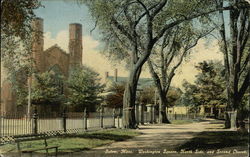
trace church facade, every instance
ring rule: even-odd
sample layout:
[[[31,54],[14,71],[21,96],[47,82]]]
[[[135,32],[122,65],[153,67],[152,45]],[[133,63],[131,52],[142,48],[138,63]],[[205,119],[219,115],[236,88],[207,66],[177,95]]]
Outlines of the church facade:
[[[49,48],[45,50],[44,49],[43,26],[43,19],[39,18],[33,19],[32,26],[33,30],[32,55],[35,63],[36,70],[41,73],[48,71],[52,71],[64,76],[65,79],[67,79],[69,75],[70,69],[76,65],[82,65],[82,25],[77,23],[69,24],[69,34],[68,53],[61,49],[58,45],[54,45]],[[16,104],[16,99],[15,94],[11,88],[11,84],[8,80],[4,80],[2,86],[1,110],[1,114],[6,114],[16,112],[19,110]]]

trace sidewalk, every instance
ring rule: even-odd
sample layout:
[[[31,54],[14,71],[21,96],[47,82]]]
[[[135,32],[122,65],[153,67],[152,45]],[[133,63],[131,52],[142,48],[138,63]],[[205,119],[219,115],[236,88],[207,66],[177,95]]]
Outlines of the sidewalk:
[[[112,143],[112,144],[96,148],[90,151],[75,153],[66,156],[73,157],[77,156],[98,157],[114,157],[118,156],[127,157],[133,156],[148,157],[156,156],[155,157],[161,156],[176,157],[187,157],[191,156],[200,157],[210,156],[221,157],[243,157],[248,156],[247,146],[241,146],[229,147],[220,148],[204,150],[197,149],[189,150],[182,149],[189,141],[205,131],[209,133],[220,133],[221,131],[230,133],[231,131],[227,129],[223,129],[223,121],[209,119],[204,120],[206,121],[194,123],[181,125],[167,124],[160,125],[156,124],[140,126],[138,132],[143,134],[132,139],[125,141]],[[189,148],[193,146],[188,145]]]

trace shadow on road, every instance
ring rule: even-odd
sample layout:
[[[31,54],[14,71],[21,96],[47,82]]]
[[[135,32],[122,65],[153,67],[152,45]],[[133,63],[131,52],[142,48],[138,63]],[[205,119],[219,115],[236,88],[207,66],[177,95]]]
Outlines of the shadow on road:
[[[231,147],[236,147],[234,146],[240,147],[247,148],[249,142],[248,135],[249,137],[249,133],[241,133],[234,131],[205,131],[196,135],[196,136],[177,148],[175,149],[178,150],[184,149],[187,150],[194,150],[198,149],[201,150],[220,149]]]
[[[73,135],[67,135],[63,137],[70,137],[74,138],[76,137],[81,138],[96,139],[107,140],[122,141],[133,138],[133,136],[125,135],[117,135],[106,133],[92,133],[90,134]]]

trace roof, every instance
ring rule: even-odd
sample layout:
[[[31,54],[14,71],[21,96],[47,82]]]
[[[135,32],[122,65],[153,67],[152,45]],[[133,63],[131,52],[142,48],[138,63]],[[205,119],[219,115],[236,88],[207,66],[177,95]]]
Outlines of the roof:
[[[67,54],[66,52],[67,51],[65,51],[56,44],[52,46],[45,50],[44,53],[50,53],[54,48],[55,50],[55,48],[60,50],[61,52],[67,56],[69,56],[68,52]]]

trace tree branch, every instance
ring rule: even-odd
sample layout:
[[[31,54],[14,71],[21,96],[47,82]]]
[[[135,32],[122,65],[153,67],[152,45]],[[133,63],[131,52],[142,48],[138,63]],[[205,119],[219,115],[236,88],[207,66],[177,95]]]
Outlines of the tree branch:
[[[157,37],[156,35],[153,40],[154,44],[156,42],[162,37],[166,30],[168,30],[168,29],[173,27],[185,21],[191,20],[198,17],[210,14],[211,13],[213,13],[217,11],[230,10],[234,9],[237,6],[227,6],[229,7],[225,7],[213,9],[207,12],[205,12],[189,16],[189,17],[175,21],[169,24],[166,24],[162,29],[157,35]],[[240,6],[240,8],[250,8],[250,5],[245,5],[247,6]]]
[[[150,59],[148,59],[147,62],[149,69],[151,75],[153,79],[155,84],[159,91],[162,91],[160,80],[160,79],[156,72],[154,71],[152,63]]]
[[[159,3],[159,4],[152,13],[151,16],[153,18],[160,12],[167,3],[168,0],[164,0]]]
[[[119,23],[113,16],[111,19],[111,24],[112,24],[124,35],[130,40],[133,41],[133,39],[130,33],[126,30],[124,26]]]
[[[238,100],[242,100],[243,97],[246,91],[249,86],[250,74],[250,69],[248,69],[248,72],[242,85],[238,93]]]
[[[249,63],[250,58],[250,54],[249,52],[244,62],[243,63],[242,67],[240,68],[241,70],[239,74],[240,77],[241,75],[245,70],[247,66],[248,62]],[[250,47],[248,51],[250,52]]]

